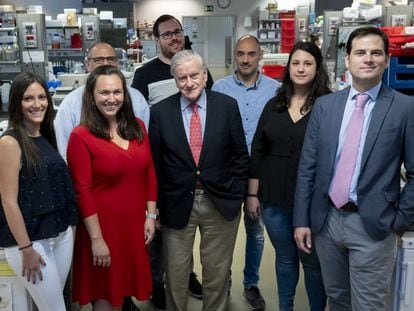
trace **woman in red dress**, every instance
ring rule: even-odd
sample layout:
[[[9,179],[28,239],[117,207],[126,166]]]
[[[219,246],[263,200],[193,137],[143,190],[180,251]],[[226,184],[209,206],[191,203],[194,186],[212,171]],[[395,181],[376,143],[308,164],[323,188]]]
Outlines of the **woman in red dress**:
[[[119,310],[124,296],[134,296],[139,300],[148,300],[152,289],[150,268],[147,244],[152,240],[155,229],[157,184],[148,139],[143,122],[134,118],[131,102],[122,73],[114,66],[104,65],[95,69],[88,77],[84,93],[81,125],[74,129],[69,140],[67,154],[68,163],[74,180],[78,206],[83,221],[78,227],[76,231],[73,271],[73,300],[83,305],[92,302],[94,310]]]

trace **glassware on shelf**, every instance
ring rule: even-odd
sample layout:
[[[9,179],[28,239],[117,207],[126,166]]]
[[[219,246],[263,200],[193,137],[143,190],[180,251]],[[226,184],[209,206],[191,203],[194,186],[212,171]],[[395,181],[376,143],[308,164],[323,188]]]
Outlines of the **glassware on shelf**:
[[[15,59],[15,51],[13,46],[13,42],[9,42],[8,44],[7,42],[6,48],[4,50],[4,60],[7,61],[14,61]]]

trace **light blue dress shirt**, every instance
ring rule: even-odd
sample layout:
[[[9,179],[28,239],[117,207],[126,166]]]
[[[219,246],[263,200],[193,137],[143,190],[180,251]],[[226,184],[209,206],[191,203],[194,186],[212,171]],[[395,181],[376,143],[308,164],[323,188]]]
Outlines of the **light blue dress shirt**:
[[[256,82],[251,87],[246,87],[243,82],[238,79],[235,73],[219,80],[214,83],[212,90],[220,92],[232,97],[237,100],[238,105],[242,119],[243,128],[245,133],[246,142],[248,149],[250,155],[251,151],[251,146],[260,116],[264,107],[269,100],[276,95],[277,91],[280,86],[280,82],[263,75],[260,72]]]
[[[182,96],[181,96],[180,100],[182,116],[183,118],[184,127],[188,143],[189,141],[190,143],[190,122],[193,111],[190,101],[186,98]],[[206,93],[203,89],[203,91],[199,99],[197,100],[198,110],[199,115],[201,124],[202,132],[202,137],[204,137],[205,127],[206,116],[207,102]]]
[[[372,115],[372,112],[375,106],[379,91],[381,87],[382,83],[381,82],[375,86],[367,91],[362,93],[370,95],[370,98],[364,108],[364,119],[360,142],[358,149],[356,164],[352,177],[349,192],[349,200],[352,202],[357,203],[357,188],[359,176],[361,165],[362,156],[368,130]],[[352,113],[355,108],[356,104],[356,95],[360,93],[351,86],[347,100],[341,125],[335,161],[335,171],[342,149],[348,124],[350,120]],[[332,188],[332,180],[330,186]]]

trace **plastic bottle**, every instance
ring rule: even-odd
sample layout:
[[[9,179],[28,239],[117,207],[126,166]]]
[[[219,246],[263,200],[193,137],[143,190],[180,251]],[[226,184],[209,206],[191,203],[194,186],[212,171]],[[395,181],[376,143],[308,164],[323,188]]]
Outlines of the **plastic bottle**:
[[[7,82],[5,82],[1,87],[2,108],[3,113],[4,112],[8,111],[9,94],[11,85]]]
[[[19,46],[17,42],[14,42],[13,46],[15,54],[14,59],[16,60],[20,59],[19,48]]]
[[[315,12],[310,12],[309,15],[309,25],[313,25],[315,24],[315,20],[316,16],[315,17]]]
[[[61,39],[59,34],[54,34],[52,37],[52,49],[60,49],[60,39]]]
[[[15,52],[14,51],[13,44],[14,43],[11,42],[7,43],[7,48],[6,46],[4,60],[7,61],[14,61]]]
[[[3,43],[2,46],[3,61],[6,61],[6,57],[7,43]]]
[[[143,47],[140,45],[138,45],[137,61],[139,63],[143,62],[142,61],[143,51]]]

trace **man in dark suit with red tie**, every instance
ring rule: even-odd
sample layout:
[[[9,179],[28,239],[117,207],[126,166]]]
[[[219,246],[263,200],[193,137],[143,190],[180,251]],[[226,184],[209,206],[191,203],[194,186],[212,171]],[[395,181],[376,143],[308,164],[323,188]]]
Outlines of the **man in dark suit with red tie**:
[[[239,223],[241,206],[244,199],[249,166],[249,159],[240,114],[236,101],[228,96],[205,89],[207,78],[207,71],[201,56],[192,51],[186,50],[178,53],[172,58],[171,71],[180,92],[171,96],[152,107],[150,120],[149,133],[155,166],[157,171],[159,187],[159,199],[158,204],[163,232],[166,275],[167,310],[187,310],[188,275],[191,271],[191,261],[195,234],[198,227],[201,237],[200,250],[203,280],[203,310],[225,310],[234,245]]]

